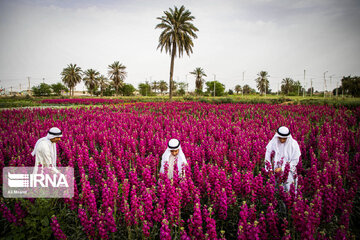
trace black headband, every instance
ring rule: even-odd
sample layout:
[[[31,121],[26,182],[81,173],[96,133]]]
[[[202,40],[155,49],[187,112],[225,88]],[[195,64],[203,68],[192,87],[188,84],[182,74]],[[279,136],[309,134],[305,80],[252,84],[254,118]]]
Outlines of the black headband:
[[[48,133],[52,135],[57,136],[62,135],[62,134],[61,130],[59,133],[54,133],[50,131]]]
[[[279,131],[280,127],[277,129],[277,133],[281,136],[286,137],[290,135],[290,129],[289,132],[286,134],[280,133]]]
[[[178,143],[179,142],[177,146],[173,147],[172,148],[169,144],[170,143],[169,141],[168,146],[170,149],[175,149],[179,147],[180,145],[180,141],[178,139]]]

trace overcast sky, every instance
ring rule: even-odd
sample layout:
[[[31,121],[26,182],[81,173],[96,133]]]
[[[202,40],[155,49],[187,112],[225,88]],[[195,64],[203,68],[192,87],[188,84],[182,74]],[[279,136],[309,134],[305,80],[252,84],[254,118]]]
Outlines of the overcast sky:
[[[188,81],[190,89],[194,89],[194,77],[188,73],[197,67],[202,67],[207,75],[206,80],[217,80],[225,84],[226,89],[233,88],[237,84],[248,84],[255,88],[255,79],[260,71],[267,71],[270,76],[270,88],[276,91],[282,79],[288,77],[304,82],[304,70],[306,70],[306,88],[309,88],[311,79],[316,90],[323,90],[323,74],[325,70],[329,89],[333,89],[342,76],[360,75],[360,0],[242,0],[226,1],[200,0],[194,1],[140,0],[126,1],[104,0],[100,1],[68,0],[12,0],[6,1],[0,0],[0,85],[7,88],[11,86],[18,91],[20,83],[23,90],[28,87],[28,75],[32,85],[37,85],[45,79],[45,83],[55,83],[61,81],[60,73],[69,63],[75,63],[84,70],[94,68],[106,76],[108,64],[118,61],[127,67],[128,76],[125,81],[137,87],[139,83],[148,80],[169,80],[170,55],[157,49],[159,35],[161,30],[154,28],[159,21],[155,18],[162,16],[164,11],[174,7],[184,5],[195,16],[194,25],[199,29],[198,38],[194,40],[193,55],[175,59],[174,81]],[[84,84],[79,84],[76,90],[83,90]],[[241,80],[244,72],[245,81]],[[330,86],[330,75],[332,79]]]

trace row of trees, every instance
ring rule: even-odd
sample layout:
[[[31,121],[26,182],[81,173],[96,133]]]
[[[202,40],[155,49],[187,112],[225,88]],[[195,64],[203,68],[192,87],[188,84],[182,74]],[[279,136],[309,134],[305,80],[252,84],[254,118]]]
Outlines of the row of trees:
[[[32,91],[35,96],[48,96],[52,95],[59,96],[61,95],[63,91],[66,92],[68,92],[70,90],[61,83],[52,84],[50,85],[45,83],[41,83],[40,85],[32,87]]]
[[[101,96],[103,96],[105,90],[112,86],[115,90],[115,94],[124,94],[125,86],[124,81],[127,75],[126,68],[123,64],[119,63],[119,61],[116,61],[108,66],[108,78],[107,78],[95,69],[88,69],[84,71],[78,66],[75,64],[70,64],[61,72],[62,80],[65,84],[70,90],[70,95],[74,97],[74,90],[76,85],[83,80],[90,94],[94,95],[97,90],[100,89]],[[127,88],[131,88],[131,86],[127,86]]]

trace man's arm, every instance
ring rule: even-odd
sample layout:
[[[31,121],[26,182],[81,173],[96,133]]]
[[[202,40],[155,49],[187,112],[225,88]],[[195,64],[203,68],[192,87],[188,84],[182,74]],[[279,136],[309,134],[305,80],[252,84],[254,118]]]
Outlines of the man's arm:
[[[292,159],[290,162],[290,170],[293,174],[294,173],[296,172],[296,168],[299,162],[299,158],[295,158],[297,159]]]

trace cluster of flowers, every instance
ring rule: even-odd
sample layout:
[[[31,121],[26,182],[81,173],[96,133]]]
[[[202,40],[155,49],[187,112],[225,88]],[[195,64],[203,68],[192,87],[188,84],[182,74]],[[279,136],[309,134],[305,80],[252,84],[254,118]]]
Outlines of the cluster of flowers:
[[[57,126],[63,131],[63,138],[58,144],[58,166],[74,166],[76,179],[75,194],[72,199],[63,199],[68,208],[76,213],[85,233],[92,239],[109,239],[115,236],[137,239],[141,238],[180,239],[328,239],[332,237],[340,239],[353,237],[349,227],[349,221],[353,208],[353,201],[359,186],[360,168],[360,130],[359,126],[360,108],[353,110],[323,106],[295,106],[235,104],[175,103],[139,103],[131,105],[113,105],[90,108],[5,110],[0,113],[0,166],[33,166],[34,159],[30,154],[38,138],[44,136],[50,127]],[[287,177],[263,171],[265,148],[277,128],[282,125],[287,125],[300,146],[302,155],[297,168],[298,190],[293,187],[287,193],[279,183]],[[159,174],[161,156],[166,148],[166,142],[173,137],[179,139],[188,162],[185,177],[179,178],[175,169],[173,179],[169,180],[165,174]],[[5,219],[13,223],[22,222],[16,209],[1,203],[0,210]],[[51,221],[55,237],[66,238],[65,233],[54,216]]]
[[[82,98],[78,99],[47,99],[39,101],[42,103],[51,104],[67,105],[71,104],[84,105],[95,105],[114,104],[118,104],[127,102],[131,102],[129,99],[129,101],[121,99],[110,99],[92,98]]]

